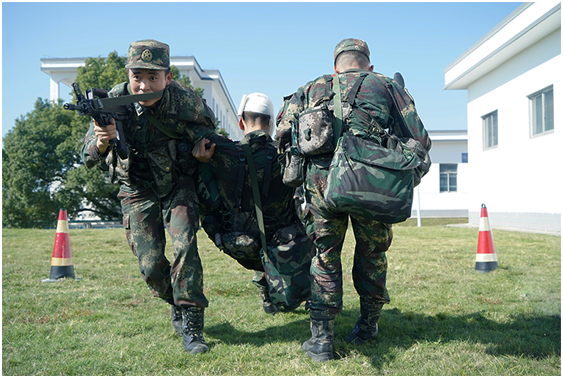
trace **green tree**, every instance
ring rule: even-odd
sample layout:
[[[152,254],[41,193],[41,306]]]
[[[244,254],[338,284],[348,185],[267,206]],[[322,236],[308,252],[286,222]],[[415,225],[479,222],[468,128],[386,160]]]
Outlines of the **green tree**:
[[[2,210],[3,214],[2,223],[3,227],[43,227],[55,225],[59,209],[66,208],[70,219],[86,211],[92,212],[103,220],[121,218],[120,204],[117,198],[118,186],[110,183],[106,173],[96,168],[88,169],[82,164],[79,154],[82,144],[82,140],[88,128],[89,117],[79,115],[75,112],[64,110],[60,102],[55,103],[38,98],[32,111],[16,120],[14,126],[3,139],[2,162],[2,189],[3,193]],[[110,89],[116,84],[127,81],[126,58],[120,56],[114,51],[105,58],[99,57],[86,59],[84,67],[79,67],[76,80],[83,91],[90,88]],[[189,77],[180,77],[177,67],[171,67],[174,78],[191,87]],[[194,88],[202,96],[202,88]]]

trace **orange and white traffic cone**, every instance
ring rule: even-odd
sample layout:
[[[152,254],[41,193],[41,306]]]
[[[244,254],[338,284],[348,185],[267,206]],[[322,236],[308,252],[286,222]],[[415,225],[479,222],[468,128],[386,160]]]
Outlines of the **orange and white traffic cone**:
[[[480,219],[479,234],[475,270],[483,272],[489,272],[495,270],[498,266],[498,262],[492,234],[489,222],[486,206],[482,204]]]
[[[47,279],[42,280],[42,282],[55,282],[62,278],[75,278],[74,268],[72,258],[69,234],[69,229],[68,225],[67,212],[65,209],[61,209],[59,215],[51,264],[50,277]]]

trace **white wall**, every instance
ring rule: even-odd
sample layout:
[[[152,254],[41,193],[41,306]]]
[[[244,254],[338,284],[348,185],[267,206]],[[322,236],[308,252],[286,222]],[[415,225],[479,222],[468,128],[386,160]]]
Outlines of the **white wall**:
[[[561,141],[561,66],[561,28],[520,53],[468,86],[468,128],[469,174],[471,183],[469,201],[470,217],[473,210],[478,211],[482,203],[486,204],[491,218],[491,212],[508,213],[536,213],[561,214],[561,188],[559,184],[561,177],[560,155]],[[530,132],[528,96],[553,84],[555,107],[555,131],[532,138]],[[482,135],[482,116],[496,110],[498,111],[498,147],[488,150],[483,150]]]

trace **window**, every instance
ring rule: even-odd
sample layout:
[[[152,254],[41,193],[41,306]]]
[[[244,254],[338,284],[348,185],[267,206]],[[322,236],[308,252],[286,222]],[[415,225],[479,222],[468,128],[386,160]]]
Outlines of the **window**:
[[[457,192],[457,164],[440,164],[440,192]]]
[[[489,149],[498,146],[498,115],[497,111],[495,111],[483,117],[482,116],[483,122],[483,141],[484,149]]]
[[[554,108],[553,87],[549,87],[539,92],[529,96],[530,104],[530,114],[531,134],[532,136],[544,133],[554,129]]]

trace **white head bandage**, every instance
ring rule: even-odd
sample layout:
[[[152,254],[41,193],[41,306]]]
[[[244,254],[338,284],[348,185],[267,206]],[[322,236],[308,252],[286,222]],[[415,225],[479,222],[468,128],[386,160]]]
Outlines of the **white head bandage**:
[[[269,115],[271,123],[270,131],[272,134],[275,127],[275,117],[273,104],[269,97],[264,94],[260,93],[252,93],[248,95],[243,95],[238,111],[238,116],[242,117],[243,112],[247,111],[257,113]]]

